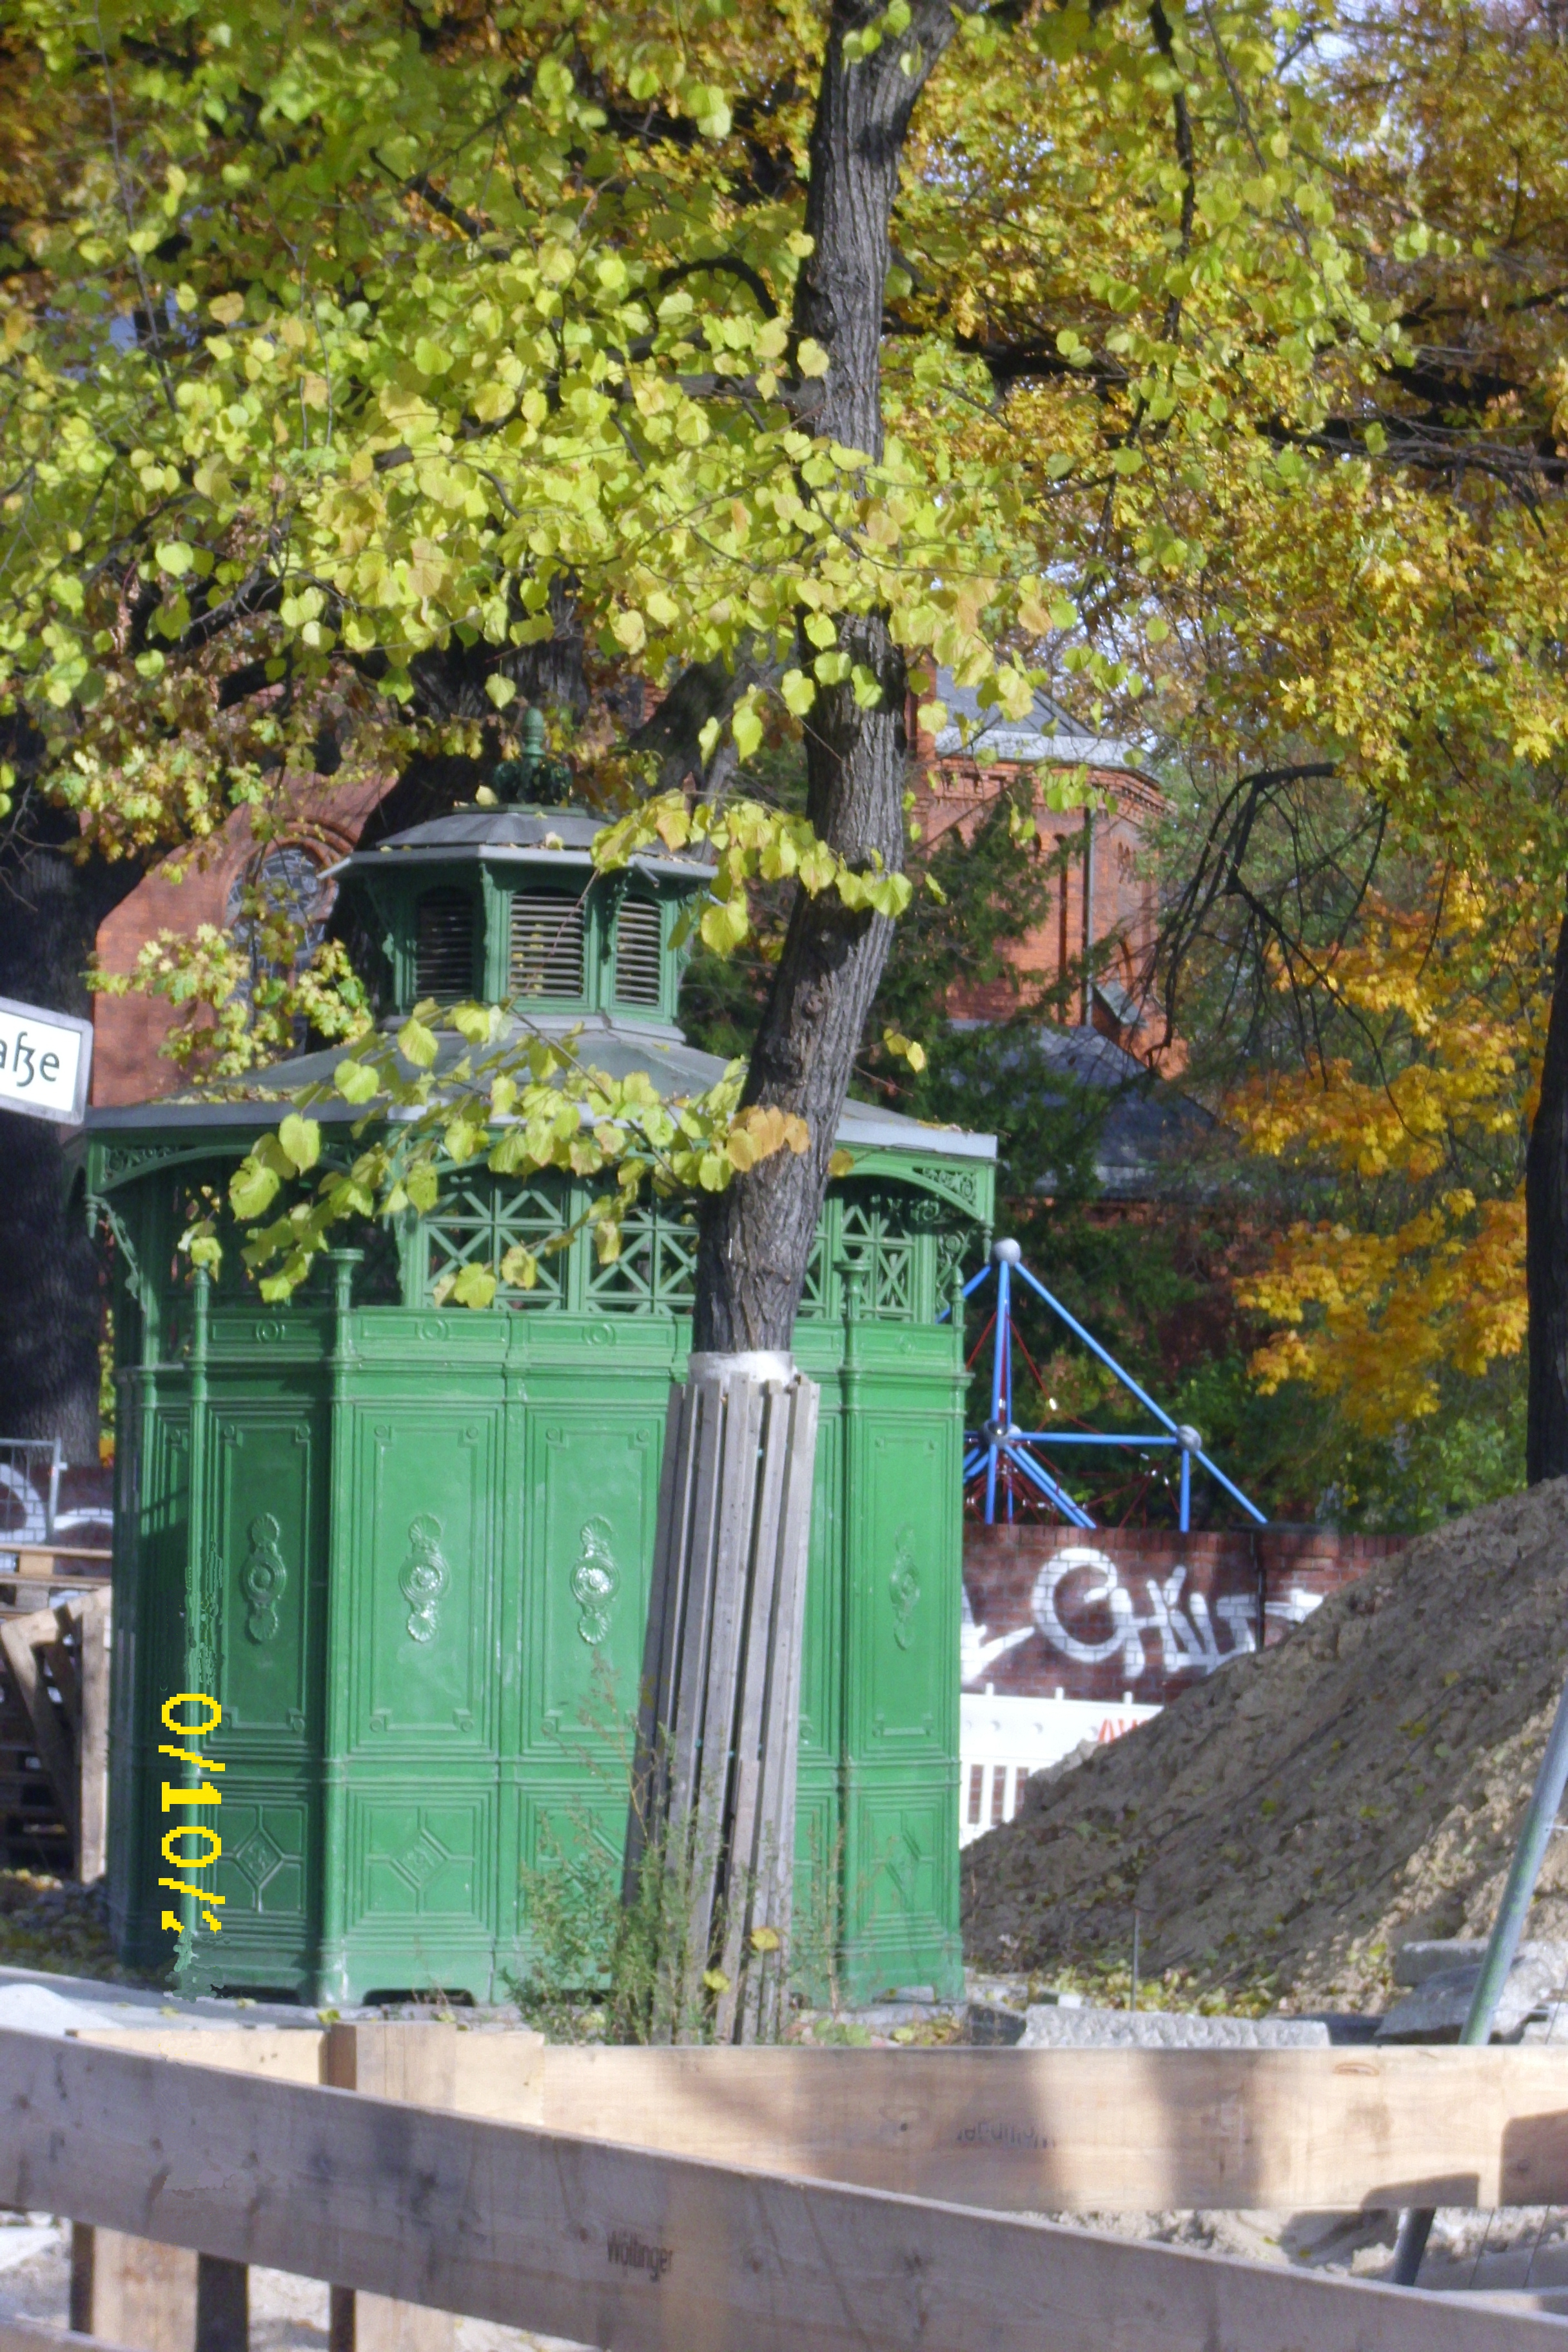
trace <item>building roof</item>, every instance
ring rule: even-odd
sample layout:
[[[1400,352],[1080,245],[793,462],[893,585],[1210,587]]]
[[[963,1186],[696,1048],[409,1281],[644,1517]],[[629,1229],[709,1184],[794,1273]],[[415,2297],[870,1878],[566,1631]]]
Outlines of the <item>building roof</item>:
[[[1140,1201],[1159,1192],[1173,1163],[1209,1134],[1215,1122],[1199,1104],[1161,1084],[1143,1064],[1093,1026],[1041,1024],[1030,1027],[1030,1043],[1041,1061],[1070,1087],[1101,1090],[1110,1097],[1096,1139],[1094,1171],[1103,1197],[1111,1201]],[[965,1031],[988,1025],[968,1021],[952,1024]],[[1068,1099],[1047,1094],[1047,1104]]]
[[[616,1080],[645,1071],[664,1096],[702,1093],[722,1078],[727,1064],[688,1045],[678,1029],[656,1023],[626,1021],[597,1013],[542,1014],[510,1024],[504,1036],[538,1035],[553,1044],[575,1033],[575,1049],[584,1064]],[[328,1085],[345,1048],[338,1046],[275,1064],[257,1072],[241,1097],[188,1095],[89,1111],[87,1125],[92,1134],[105,1137],[147,1129],[252,1129],[270,1117],[282,1099],[312,1086]],[[993,1162],[996,1139],[849,1100],[840,1118],[835,1141],[848,1150],[891,1150]],[[432,1074],[437,1078],[471,1050],[456,1032],[441,1031]],[[338,1099],[312,1107],[312,1116],[327,1123],[349,1123],[365,1118],[367,1108]],[[418,1074],[399,1056],[399,1070],[408,1078]]]
[[[977,688],[958,686],[950,668],[938,670],[935,695],[950,713],[950,722],[935,738],[935,751],[941,758],[984,752],[1002,761],[1121,769],[1153,783],[1144,755],[1126,740],[1085,732],[1066,710],[1043,693],[1037,694],[1030,714],[1022,721],[1008,719],[996,706],[983,710]]]
[[[468,806],[389,836],[369,848],[361,848],[327,869],[323,878],[372,874],[405,864],[452,863],[468,856],[483,862],[536,861],[542,854],[564,866],[591,868],[593,843],[608,820],[579,808],[493,807]],[[638,853],[629,862],[638,871],[692,882],[700,881],[712,870],[712,860],[702,855],[661,850]]]

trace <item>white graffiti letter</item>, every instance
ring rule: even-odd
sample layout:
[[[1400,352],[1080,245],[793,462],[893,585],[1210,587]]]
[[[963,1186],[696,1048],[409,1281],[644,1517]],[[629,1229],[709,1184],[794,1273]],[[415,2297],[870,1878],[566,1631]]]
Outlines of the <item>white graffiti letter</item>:
[[[1101,1664],[1121,1652],[1123,1678],[1131,1685],[1146,1671],[1147,1661],[1142,1636],[1144,1622],[1136,1616],[1131,1596],[1121,1586],[1115,1564],[1103,1553],[1089,1546],[1068,1546],[1041,1565],[1030,1605],[1035,1623],[1046,1641],[1063,1655],[1079,1664]],[[1069,1632],[1058,1609],[1059,1586],[1077,1570],[1092,1570],[1095,1578],[1077,1598],[1085,1609],[1103,1601],[1109,1609],[1113,1631],[1100,1642],[1085,1641]]]

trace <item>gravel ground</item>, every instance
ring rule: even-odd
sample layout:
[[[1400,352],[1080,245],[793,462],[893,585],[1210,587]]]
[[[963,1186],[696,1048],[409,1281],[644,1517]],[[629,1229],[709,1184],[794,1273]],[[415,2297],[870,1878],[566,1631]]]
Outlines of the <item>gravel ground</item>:
[[[1229,1664],[1148,1723],[1054,1780],[1032,1787],[1017,1817],[968,1846],[962,1862],[966,1954],[974,1964],[1062,1982],[1104,1980],[1128,1964],[1138,1908],[1145,1982],[1163,1980],[1162,2007],[1198,2001],[1241,2011],[1383,2010],[1392,1996],[1392,1952],[1406,1939],[1487,1934],[1568,1662],[1568,1479],[1542,1486],[1431,1533],[1324,1604],[1278,1648]],[[1568,1937],[1568,1835],[1551,1849],[1526,1935]]]

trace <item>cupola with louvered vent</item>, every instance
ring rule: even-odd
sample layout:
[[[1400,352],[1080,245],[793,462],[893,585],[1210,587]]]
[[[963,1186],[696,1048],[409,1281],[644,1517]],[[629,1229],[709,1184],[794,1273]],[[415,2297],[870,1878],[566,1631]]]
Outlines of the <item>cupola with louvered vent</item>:
[[[460,809],[354,852],[324,878],[342,878],[353,950],[361,969],[381,962],[380,1013],[398,1023],[421,1001],[445,1006],[468,999],[500,1006],[532,1023],[563,1027],[587,1023],[637,1035],[645,1052],[650,1030],[678,1042],[674,1021],[684,949],[671,944],[680,908],[707,884],[712,869],[705,856],[668,853],[657,842],[613,872],[595,865],[593,845],[603,828],[601,818],[573,807],[482,806]]]
[[[415,961],[416,999],[434,999],[439,1003],[452,1003],[473,994],[475,983],[474,964],[475,905],[472,892],[460,887],[440,887],[426,891],[417,901]]]
[[[660,1006],[663,992],[661,910],[657,898],[628,895],[623,898],[616,916],[614,954],[614,994],[618,1004],[656,1010]]]
[[[584,897],[567,892],[519,888],[510,895],[509,982],[510,993],[518,999],[580,1000],[584,992]]]

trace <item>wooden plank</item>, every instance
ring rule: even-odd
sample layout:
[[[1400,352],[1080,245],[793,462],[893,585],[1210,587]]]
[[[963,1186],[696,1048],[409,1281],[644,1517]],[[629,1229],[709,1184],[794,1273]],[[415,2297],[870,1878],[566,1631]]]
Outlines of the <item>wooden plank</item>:
[[[81,1706],[79,1753],[79,1813],[78,1876],[84,1885],[94,1884],[106,1872],[111,1605],[108,1593],[85,1595],[81,1606]]]
[[[804,2177],[828,2178],[1000,2210],[1046,2211],[1259,2208],[1294,2211],[1568,2203],[1568,2051],[1422,2049],[1260,2052],[803,2051],[774,2047],[745,2050],[548,2050],[542,2120],[546,2127]]]
[[[117,2346],[101,2337],[77,2331],[68,2331],[46,2322],[21,2317],[0,2316],[0,2352],[133,2352],[133,2348]]]
[[[233,2261],[263,2264],[624,2352],[901,2352],[917,2343],[956,2352],[1527,2352],[1563,2342],[1554,2318],[1475,2310],[1464,2297],[1405,2292],[819,2182],[797,2181],[309,2088],[0,2029],[0,2201],[147,2233]]]
[[[31,1723],[34,1749],[49,1780],[74,1850],[79,1839],[74,1760],[44,1683],[33,1644],[54,1639],[58,1632],[51,1611],[42,1611],[21,1618],[0,1618],[0,1651],[13,1688]]]
[[[110,1568],[113,1559],[110,1549],[50,1546],[16,1546],[0,1538],[0,1552],[17,1560],[19,1574],[34,1574],[47,1564],[69,1563],[73,1569],[77,1566]]]
[[[316,2085],[324,2079],[322,2071],[327,2033],[324,2029],[214,2026],[131,2028],[127,2027],[72,2029],[70,2039],[95,2046],[136,2052],[152,2057]]]
[[[1568,2050],[1395,2048],[1385,2051],[1206,2052],[544,2047],[538,2034],[484,2031],[455,2034],[454,2103],[458,2112],[807,2178],[836,2179],[1004,2211],[1213,2210],[1380,2210],[1422,2202],[1465,2206],[1568,2203]],[[311,2030],[87,2029],[78,2040],[308,2084],[318,2080],[323,2035]]]
[[[780,1509],[787,1455],[788,1389],[773,1381],[761,1390],[759,1438],[762,1467],[746,1570],[745,1602],[732,1753],[729,1874],[724,1944],[719,1965],[728,1982],[715,2001],[714,2039],[724,2043],[736,2038],[754,2040],[758,2010],[744,1963],[753,1956],[746,1941],[759,1917],[758,1835],[769,1802],[764,1773],[766,1692],[773,1645]]]
[[[769,1792],[767,1818],[772,1832],[772,1852],[761,1855],[764,1877],[752,1924],[772,1927],[781,1937],[777,1955],[749,1972],[747,2040],[765,2041],[779,2031],[787,2013],[795,1852],[800,1704],[807,1566],[820,1390],[816,1383],[800,1377],[791,1392],[788,1455],[779,1528],[779,1559],[775,1595],[777,1624],[772,1640],[762,1773]]]
[[[712,1628],[701,1687],[681,1687],[680,1710],[696,1706],[701,1720],[700,1747],[689,1834],[692,1865],[685,1951],[686,1977],[679,2015],[689,2016],[700,2001],[700,1979],[710,1966],[716,1907],[724,1892],[733,1855],[726,1848],[725,1829],[732,1768],[738,1686],[742,1660],[763,1392],[761,1383],[745,1376],[728,1381],[723,1444],[722,1498],[713,1567]]]
[[[647,1615],[638,1697],[636,1748],[623,1865],[622,1899],[628,1907],[634,1903],[649,1824],[662,1816],[665,1757],[661,1711],[668,1682],[668,1667],[679,1616],[690,1498],[692,1456],[682,1436],[689,1393],[688,1387],[672,1384],[668,1393]]]
[[[77,2219],[72,2231],[71,2279],[71,2324],[135,2352],[192,2352],[195,2342],[199,2258],[195,2252],[176,2244],[155,2242],[148,2235],[105,2226],[92,2227]]]
[[[125,2050],[169,2060],[310,2084],[325,2082],[327,2030],[319,2028],[241,2028],[216,2025],[184,2028],[83,2028],[70,2037],[96,2046]],[[440,2102],[464,2114],[502,2122],[542,2124],[544,2112],[546,2045],[542,2034],[531,2029],[485,2029],[453,2032],[453,2095]]]
[[[434,2021],[336,2023],[328,2032],[323,2057],[323,2081],[338,2088],[430,2107],[449,2108],[454,2105],[457,2032],[453,2024]],[[450,2314],[333,2284],[330,2319],[330,2352],[454,2352],[456,2326]]]

